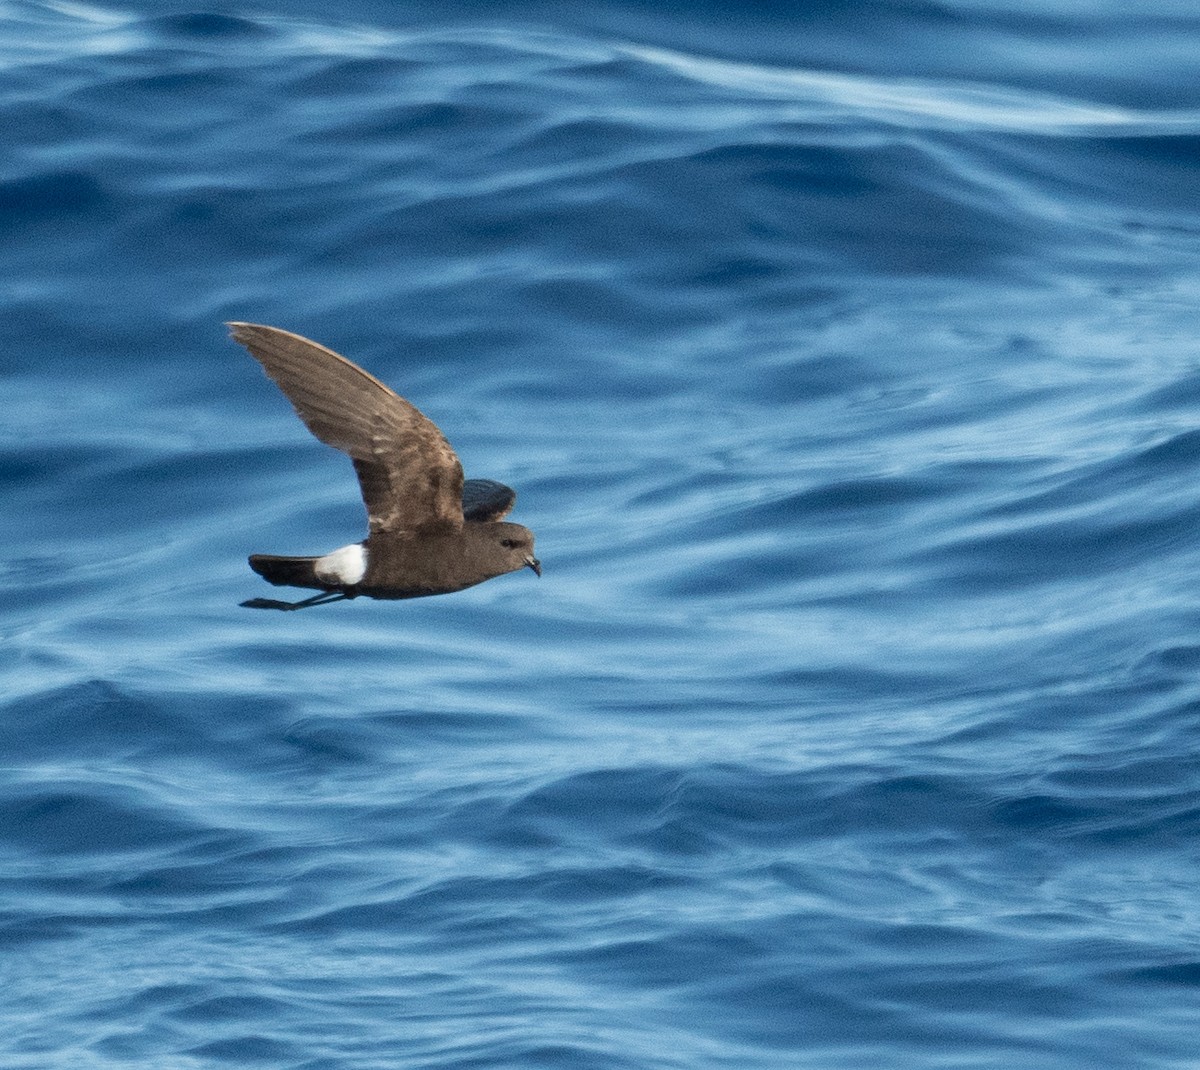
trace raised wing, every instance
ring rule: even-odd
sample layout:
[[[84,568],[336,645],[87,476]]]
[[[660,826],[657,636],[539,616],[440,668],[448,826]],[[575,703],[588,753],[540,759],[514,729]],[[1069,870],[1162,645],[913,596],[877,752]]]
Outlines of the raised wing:
[[[463,475],[460,462],[440,430],[419,410],[361,368],[331,350],[301,336],[274,327],[236,322],[229,324],[233,338],[245,346],[285,394],[304,423],[319,440],[345,452],[352,458],[368,513],[370,534],[460,528],[464,520]]]
[[[462,509],[465,520],[480,522],[499,521],[511,511],[517,494],[509,487],[496,481],[484,479],[472,479],[464,482],[462,493]]]

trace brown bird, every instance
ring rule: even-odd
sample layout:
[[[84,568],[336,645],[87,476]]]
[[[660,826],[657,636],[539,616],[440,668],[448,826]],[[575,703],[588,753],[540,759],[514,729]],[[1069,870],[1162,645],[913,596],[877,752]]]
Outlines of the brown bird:
[[[272,584],[315,589],[323,593],[295,603],[256,598],[240,604],[247,607],[292,610],[362,595],[382,599],[403,599],[453,592],[526,567],[541,575],[532,532],[518,524],[503,522],[517,497],[511,488],[491,480],[464,480],[461,462],[437,426],[406,400],[344,357],[299,335],[273,327],[237,322],[228,324],[233,338],[245,346],[287,397],[306,426],[321,441],[351,456],[368,515],[367,539],[312,558],[255,554],[248,557],[251,568]]]

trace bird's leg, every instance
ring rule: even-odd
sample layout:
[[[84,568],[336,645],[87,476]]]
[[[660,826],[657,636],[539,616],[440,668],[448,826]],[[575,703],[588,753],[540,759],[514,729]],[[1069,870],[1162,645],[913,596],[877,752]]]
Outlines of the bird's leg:
[[[325,604],[353,597],[353,595],[339,591],[327,591],[301,601],[292,603],[262,598],[255,598],[240,603],[241,607],[263,609],[276,609],[286,611],[296,610],[313,606]]]

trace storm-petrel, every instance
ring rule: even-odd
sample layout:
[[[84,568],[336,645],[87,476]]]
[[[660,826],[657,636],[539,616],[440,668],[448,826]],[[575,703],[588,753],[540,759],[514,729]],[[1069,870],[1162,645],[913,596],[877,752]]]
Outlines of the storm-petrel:
[[[299,335],[275,327],[236,322],[228,324],[233,338],[245,346],[288,398],[307,427],[321,441],[351,456],[368,514],[368,538],[317,557],[298,557],[255,554],[248,557],[251,568],[272,584],[315,589],[323,593],[295,603],[256,598],[240,604],[247,607],[292,610],[361,595],[382,599],[402,599],[453,592],[526,567],[541,575],[532,533],[523,526],[503,521],[517,497],[511,488],[491,480],[464,480],[461,463],[441,431],[415,407],[348,359]]]

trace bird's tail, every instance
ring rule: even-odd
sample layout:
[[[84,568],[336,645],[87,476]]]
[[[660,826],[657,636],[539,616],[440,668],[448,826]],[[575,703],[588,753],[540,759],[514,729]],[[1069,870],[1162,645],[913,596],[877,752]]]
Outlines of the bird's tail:
[[[250,568],[273,585],[313,588],[326,591],[330,586],[318,580],[315,570],[316,557],[294,557],[259,554],[249,556]]]

